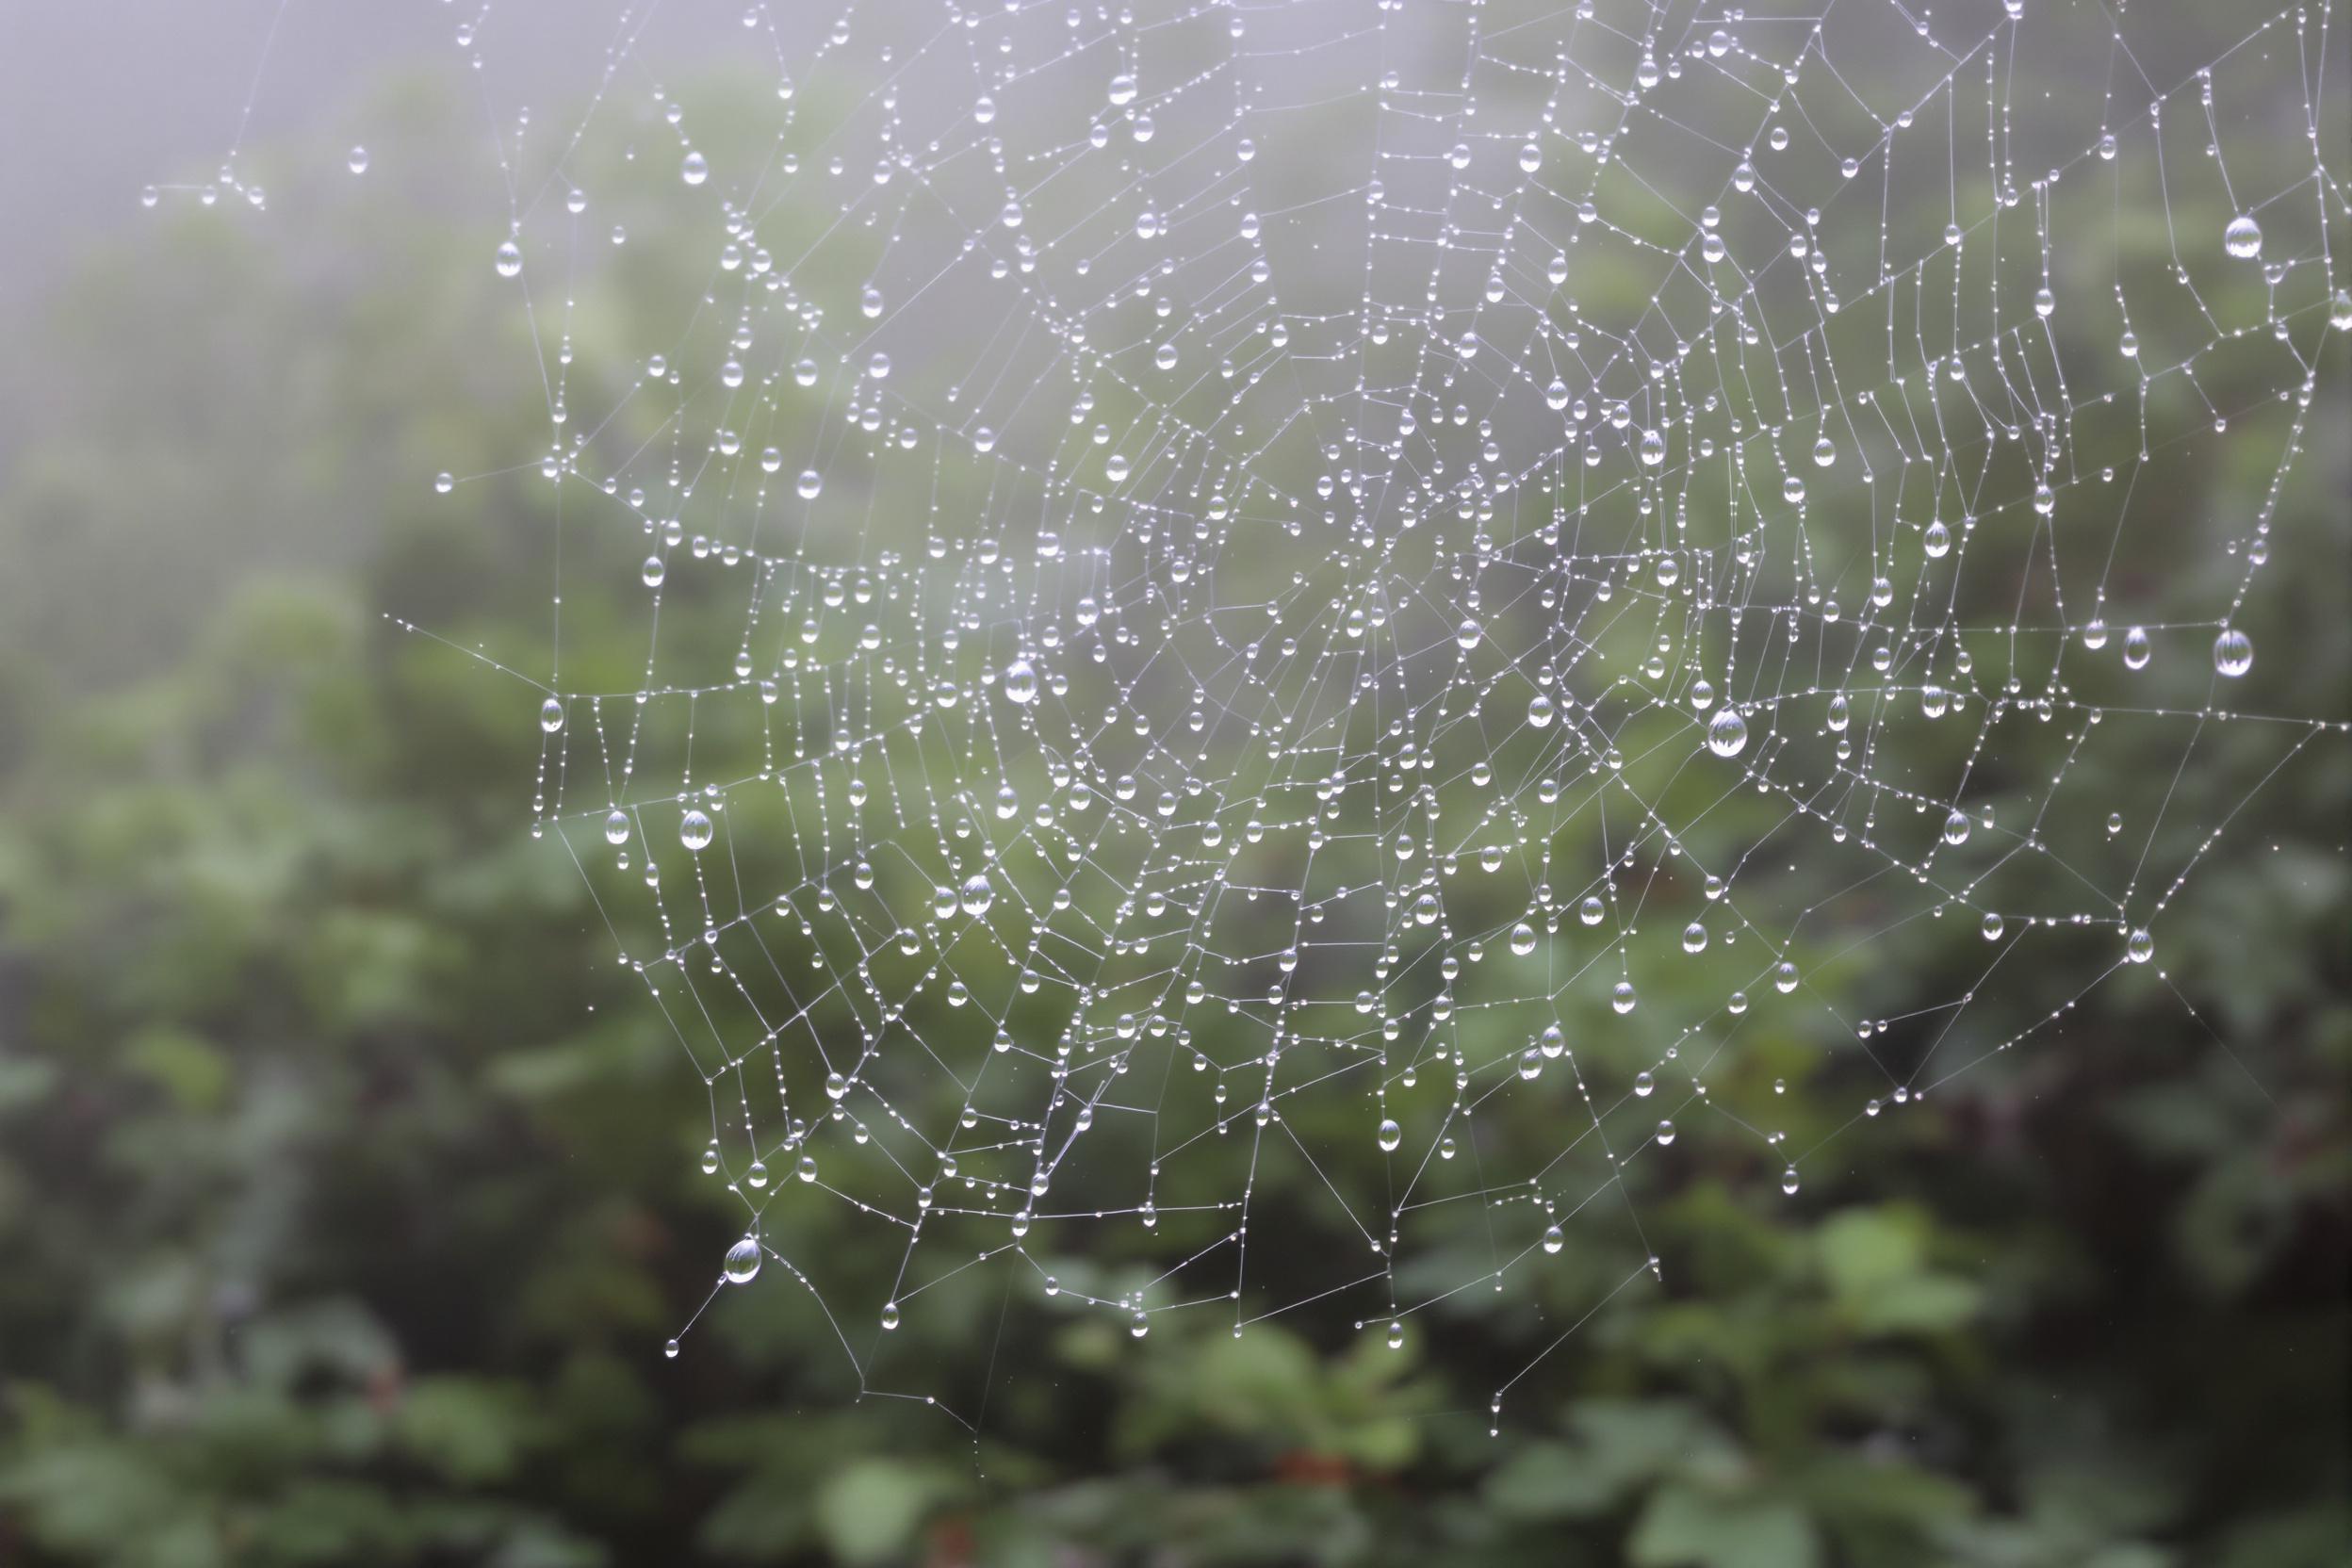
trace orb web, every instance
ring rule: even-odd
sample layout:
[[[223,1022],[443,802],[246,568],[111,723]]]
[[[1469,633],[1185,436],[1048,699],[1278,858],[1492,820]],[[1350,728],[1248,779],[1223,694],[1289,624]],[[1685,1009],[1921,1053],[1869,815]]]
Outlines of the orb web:
[[[817,21],[754,4],[726,55],[759,89],[667,87],[652,72],[663,14],[616,10],[602,81],[560,132],[502,119],[496,143],[512,206],[479,255],[529,329],[546,388],[558,632],[530,704],[543,735],[533,829],[566,849],[710,1107],[703,1168],[743,1214],[712,1298],[779,1287],[813,1298],[866,1394],[925,1393],[900,1328],[987,1270],[1037,1312],[1105,1314],[1136,1337],[1179,1313],[1232,1328],[1310,1317],[1396,1344],[1487,1300],[1541,1300],[1548,1328],[1495,1380],[1494,1411],[1605,1303],[1666,1278],[1643,1223],[1682,1129],[1746,1142],[1756,1184],[1801,1195],[1811,1162],[2001,1054],[2050,1041],[2091,988],[2150,980],[2172,909],[2278,773],[2345,728],[2292,678],[2303,629],[2262,620],[2267,575],[2342,566],[2340,530],[2290,519],[2311,422],[2343,415],[2344,127],[2332,7],[1832,4],[1765,15],[1670,4],[1145,4],[1123,7],[857,5]],[[1849,1119],[1791,1142],[1772,1066],[1788,1038],[1833,1042]],[[874,1299],[843,1294],[799,1217],[824,1210],[902,1260]],[[573,313],[621,291],[663,335],[623,365],[574,357]],[[469,64],[530,47],[484,14],[458,30]],[[2188,535],[2148,522],[2184,486],[2205,498]],[[566,590],[622,610],[564,620]]]

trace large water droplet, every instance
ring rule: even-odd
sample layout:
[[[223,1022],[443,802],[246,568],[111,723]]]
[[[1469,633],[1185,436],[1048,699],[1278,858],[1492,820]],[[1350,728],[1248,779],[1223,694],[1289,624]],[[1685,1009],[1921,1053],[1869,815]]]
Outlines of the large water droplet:
[[[1747,743],[1748,730],[1744,718],[1733,707],[1725,706],[1715,712],[1707,727],[1707,743],[1709,750],[1719,757],[1729,759],[1739,755]]]
[[[2234,629],[2225,629],[2216,638],[2213,647],[2215,669],[2221,676],[2232,678],[2243,678],[2250,669],[2255,652],[2250,638],[2245,631]]]
[[[1006,699],[1016,704],[1025,706],[1034,702],[1037,693],[1037,678],[1036,669],[1026,658],[1017,658],[1006,667],[1003,677],[1003,694]]]

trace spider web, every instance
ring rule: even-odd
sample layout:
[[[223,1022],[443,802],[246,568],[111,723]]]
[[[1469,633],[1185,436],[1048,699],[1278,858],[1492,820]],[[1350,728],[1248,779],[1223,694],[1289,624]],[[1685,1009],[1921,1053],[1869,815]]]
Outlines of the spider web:
[[[1666,1278],[1642,1223],[1681,1127],[1752,1144],[1756,1179],[1793,1195],[1841,1137],[2061,1027],[2077,999],[2149,963],[2175,903],[2267,780],[2344,725],[2283,677],[2300,632],[2258,620],[2277,523],[2312,418],[2341,418],[2343,124],[2332,8],[1838,3],[1773,13],[1619,3],[1015,4],[857,4],[821,24],[754,4],[728,53],[762,84],[701,110],[655,76],[662,9],[619,10],[590,109],[551,139],[519,116],[495,123],[511,221],[481,257],[514,291],[545,375],[558,583],[533,829],[564,844],[711,1105],[704,1170],[740,1202],[745,1229],[711,1292],[805,1291],[871,1396],[928,1397],[899,1328],[986,1274],[1053,1313],[1103,1312],[1138,1338],[1176,1313],[1231,1326],[1310,1316],[1397,1343],[1489,1300],[1542,1303],[1532,1351],[1496,1375],[1494,1410],[1614,1297]],[[1792,1143],[1772,1067],[1786,1040],[1835,1040],[1859,1102]],[[629,366],[574,360],[581,300],[625,286],[666,309],[671,335]],[[901,1254],[881,1299],[845,1297],[806,1221],[823,1210]],[[2183,486],[2213,495],[2210,517],[2148,558],[2145,520]],[[456,24],[472,67],[531,45],[486,8]],[[564,591],[615,593],[630,621],[564,619]],[[688,258],[673,275],[619,271],[648,245]]]

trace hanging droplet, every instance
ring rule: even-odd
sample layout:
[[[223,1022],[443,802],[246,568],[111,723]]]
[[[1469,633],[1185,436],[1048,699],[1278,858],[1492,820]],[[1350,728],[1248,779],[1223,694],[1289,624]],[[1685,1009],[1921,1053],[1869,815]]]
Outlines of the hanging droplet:
[[[975,918],[986,914],[993,904],[993,887],[986,874],[975,874],[963,882],[960,893],[960,905],[965,913]]]
[[[544,701],[540,714],[540,727],[544,732],[552,734],[563,729],[565,717],[564,706],[560,698],[551,695]]]
[[[499,244],[495,254],[496,270],[500,277],[513,278],[518,275],[522,268],[522,255],[518,245],[512,238]]]
[[[697,150],[688,152],[684,156],[681,166],[681,178],[688,187],[697,187],[705,182],[709,173],[709,166],[703,154]]]
[[[1718,757],[1728,759],[1739,755],[1747,743],[1748,732],[1746,722],[1735,708],[1725,706],[1716,711],[1709,723],[1707,733],[1707,745]]]
[[[1026,658],[1016,658],[1004,672],[1002,688],[1004,697],[1015,704],[1025,706],[1034,702],[1037,694],[1037,678],[1036,669]]]
[[[732,1245],[725,1256],[724,1276],[727,1282],[733,1284],[748,1283],[759,1272],[762,1262],[762,1247],[755,1236],[746,1235]]]
[[[2263,237],[2259,222],[2250,213],[2243,213],[2232,219],[2225,228],[2224,242],[2228,254],[2238,259],[2254,259],[2261,254]]]
[[[2220,632],[2213,645],[2213,660],[2216,670],[2223,677],[2236,678],[2244,677],[2250,669],[2254,655],[2251,639],[2245,631],[2231,628]]]
[[[710,818],[699,808],[690,808],[682,815],[679,830],[680,842],[689,850],[698,852],[710,844],[713,836],[713,825]]]

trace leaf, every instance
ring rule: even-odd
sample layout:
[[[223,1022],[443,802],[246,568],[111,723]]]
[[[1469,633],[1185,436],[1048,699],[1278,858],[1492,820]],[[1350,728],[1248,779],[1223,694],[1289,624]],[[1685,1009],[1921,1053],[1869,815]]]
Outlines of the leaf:
[[[455,1480],[477,1485],[497,1482],[513,1475],[522,1458],[544,1435],[534,1414],[531,1392],[520,1385],[495,1383],[479,1378],[448,1376],[416,1380],[401,1396],[394,1423],[400,1441],[415,1457]]]
[[[1926,1220],[1915,1213],[1884,1206],[1842,1211],[1823,1223],[1815,1234],[1821,1264],[1840,1314],[1859,1331],[1868,1334],[1940,1332],[1958,1327],[1975,1315],[1982,1294],[1973,1282],[1927,1268],[1925,1244]]]
[[[901,1551],[933,1506],[952,1488],[934,1468],[877,1458],[854,1462],[830,1476],[818,1493],[815,1512],[820,1531],[841,1561],[853,1564],[879,1562]]]
[[[1571,1442],[1538,1442],[1522,1448],[1489,1476],[1484,1492],[1490,1504],[1511,1516],[1536,1519],[1591,1516],[1607,1511],[1658,1478],[1726,1473],[1740,1462],[1737,1447],[1695,1407],[1679,1400],[1591,1399],[1579,1402],[1570,1413]]]
[[[1820,1560],[1820,1545],[1810,1519],[1796,1505],[1750,1494],[1724,1495],[1674,1483],[1659,1489],[1650,1499],[1628,1540],[1628,1560],[1644,1568],[1810,1568]]]

